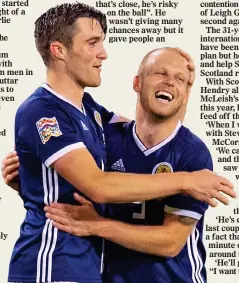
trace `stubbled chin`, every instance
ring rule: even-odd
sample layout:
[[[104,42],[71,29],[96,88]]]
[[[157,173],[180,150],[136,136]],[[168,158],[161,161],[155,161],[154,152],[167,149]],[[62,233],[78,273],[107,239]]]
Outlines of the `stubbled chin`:
[[[91,86],[90,84],[89,87],[96,87],[100,86],[101,82],[101,80],[93,82],[92,82]]]

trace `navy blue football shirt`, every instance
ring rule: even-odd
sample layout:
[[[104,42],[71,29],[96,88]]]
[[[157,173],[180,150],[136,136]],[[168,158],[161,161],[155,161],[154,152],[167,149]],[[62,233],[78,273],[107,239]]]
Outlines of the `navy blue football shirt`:
[[[78,148],[86,147],[92,155],[99,168],[103,169],[106,162],[105,144],[102,123],[113,121],[115,117],[113,113],[108,111],[93,100],[89,94],[85,93],[83,99],[83,110],[74,105],[59,94],[53,91],[46,83],[41,86],[18,108],[15,121],[15,137],[16,149],[21,162],[20,171],[21,188],[20,195],[24,202],[26,213],[25,219],[21,227],[20,236],[15,245],[10,262],[9,277],[9,282],[50,282],[59,281],[89,283],[96,282],[101,282],[102,239],[94,237],[82,238],[65,233],[53,227],[51,220],[46,219],[43,207],[53,202],[75,204],[73,193],[77,191],[74,187],[58,174],[50,165],[66,153]],[[106,205],[94,204],[98,213],[103,215]]]
[[[108,206],[108,216],[114,219],[137,225],[162,225],[164,220],[164,213],[186,216],[199,220],[191,235],[188,237],[187,242],[180,253],[175,258],[167,258],[145,254],[131,250],[110,242],[106,243],[106,263],[105,282],[110,283],[205,283],[206,281],[205,259],[206,255],[202,240],[204,213],[208,206],[204,203],[196,200],[187,195],[178,194],[173,196],[163,198],[149,201],[130,204],[113,204]],[[109,171],[127,172],[145,174],[155,174],[167,172],[187,171],[190,172],[203,169],[213,169],[211,156],[207,148],[203,142],[186,128],[179,123],[173,133],[165,140],[152,148],[147,149],[140,140],[136,133],[136,127],[135,122],[125,124],[119,123],[105,126],[107,154],[107,165]]]

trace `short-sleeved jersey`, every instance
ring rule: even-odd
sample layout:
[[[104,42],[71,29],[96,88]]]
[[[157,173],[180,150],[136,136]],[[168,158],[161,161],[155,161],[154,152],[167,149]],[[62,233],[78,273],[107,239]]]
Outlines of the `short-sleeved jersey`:
[[[168,258],[145,254],[127,249],[111,242],[106,242],[105,282],[110,283],[186,283],[202,283],[206,282],[205,260],[205,251],[202,240],[203,226],[203,217],[204,213],[207,208],[206,204],[196,200],[187,195],[180,194],[172,196],[140,203],[126,204],[113,204],[108,206],[108,216],[114,219],[133,224],[142,225],[162,225],[164,220],[164,212],[168,213],[190,217],[199,220],[191,235],[188,237],[187,242],[181,251],[176,257]],[[112,125],[107,125],[105,128],[107,155],[107,165],[109,171],[127,172],[145,174],[155,174],[167,172],[187,171],[190,172],[206,168],[212,170],[212,160],[209,151],[203,142],[186,128],[179,123],[173,133],[165,140],[152,148],[147,149],[140,140],[136,133],[136,127],[135,122],[125,124],[119,123]]]
[[[89,94],[85,93],[83,99],[83,110],[72,104],[59,94],[54,91],[45,83],[33,93],[18,109],[15,121],[15,140],[17,153],[20,159],[20,172],[21,188],[20,195],[23,200],[26,211],[26,216],[20,230],[20,236],[16,243],[12,254],[9,271],[9,282],[52,282],[59,281],[89,283],[102,281],[100,273],[101,265],[102,240],[96,237],[80,238],[58,230],[52,224],[52,220],[46,219],[43,207],[53,202],[75,204],[73,193],[78,191],[52,168],[51,164],[65,154],[75,149],[86,147],[93,157],[98,167],[103,170],[106,161],[105,144],[102,124],[101,113],[105,123],[113,119],[113,113],[109,112],[94,101]],[[99,214],[103,215],[106,206],[93,203]]]

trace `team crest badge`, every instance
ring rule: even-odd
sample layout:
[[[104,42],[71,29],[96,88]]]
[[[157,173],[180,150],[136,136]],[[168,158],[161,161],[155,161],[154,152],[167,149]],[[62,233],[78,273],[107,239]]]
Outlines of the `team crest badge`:
[[[173,171],[172,167],[169,163],[165,162],[161,162],[163,163],[158,163],[153,169],[152,174],[167,173],[172,173]],[[156,199],[159,201],[160,201],[165,198],[163,197],[159,198]]]
[[[44,144],[49,141],[50,138],[53,137],[57,137],[61,135],[62,135],[57,119],[55,117],[51,118],[42,117],[37,123],[36,121],[36,126],[40,137],[43,144]]]
[[[101,128],[104,127],[102,125],[102,121],[100,113],[98,111],[94,111],[94,116],[96,121]]]
[[[169,163],[165,162],[161,162],[163,163],[158,163],[153,169],[152,174],[167,173],[172,173],[173,171],[172,167]]]

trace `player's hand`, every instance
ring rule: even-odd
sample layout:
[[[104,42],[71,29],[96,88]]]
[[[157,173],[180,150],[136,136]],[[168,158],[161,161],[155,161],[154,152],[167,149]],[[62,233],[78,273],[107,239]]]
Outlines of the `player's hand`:
[[[222,193],[234,198],[237,196],[230,181],[225,178],[218,175],[207,169],[190,173],[189,173],[187,178],[185,178],[185,182],[183,186],[186,190],[187,193],[196,199],[203,201],[209,204],[210,206],[215,207],[217,206],[217,200],[226,205],[230,204],[228,200]]]
[[[75,205],[64,204],[56,203],[51,203],[50,206],[47,206],[43,209],[46,213],[46,217],[54,221],[53,225],[57,228],[68,233],[78,236],[89,236],[94,235],[97,228],[97,223],[103,218],[97,214],[91,202],[87,200],[83,197],[75,193],[74,197],[79,204],[79,206]]]
[[[1,168],[2,170],[2,176],[6,184],[16,191],[19,191],[19,180],[18,178],[19,172],[18,170],[20,165],[18,156],[16,151],[6,154],[8,155],[3,159]]]
[[[176,48],[177,51],[187,60],[188,64],[188,68],[190,72],[190,76],[188,84],[189,89],[189,91],[192,86],[195,79],[195,65],[190,55],[186,52],[179,48]]]

